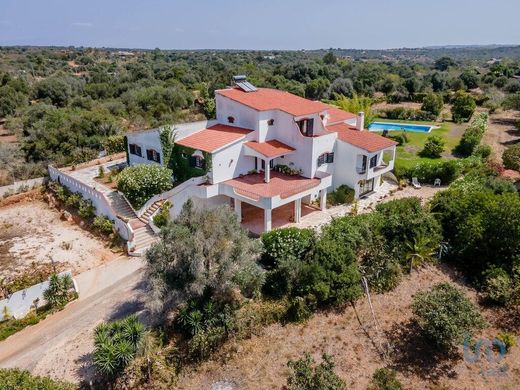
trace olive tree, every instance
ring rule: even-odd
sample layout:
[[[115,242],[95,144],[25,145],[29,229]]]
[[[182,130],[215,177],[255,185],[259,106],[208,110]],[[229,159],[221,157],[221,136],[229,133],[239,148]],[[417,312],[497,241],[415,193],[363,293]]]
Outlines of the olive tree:
[[[261,288],[264,278],[264,272],[257,262],[261,252],[260,242],[249,238],[247,233],[240,225],[233,211],[227,206],[210,209],[196,209],[189,200],[176,220],[162,228],[160,241],[152,246],[146,253],[147,271],[152,293],[151,306],[153,310],[166,312],[175,305],[193,299],[208,298],[221,303],[234,301],[241,296],[254,296]]]

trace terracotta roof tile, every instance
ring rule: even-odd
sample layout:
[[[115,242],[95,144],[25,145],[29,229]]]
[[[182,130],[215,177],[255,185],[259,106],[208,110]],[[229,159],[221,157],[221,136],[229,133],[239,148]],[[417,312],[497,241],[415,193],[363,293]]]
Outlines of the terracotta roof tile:
[[[293,152],[295,149],[277,140],[272,140],[261,143],[254,141],[246,142],[245,145],[266,157],[275,157],[284,155]]]
[[[227,88],[229,89],[218,90],[214,92],[218,94],[243,104],[259,111],[274,110],[278,109],[295,116],[302,116],[321,112],[327,109],[324,103],[309,100],[287,92],[274,89],[264,88],[260,88],[254,92],[245,92],[238,88]]]
[[[270,197],[279,196],[283,199],[318,186],[322,182],[318,178],[311,179],[296,175],[296,176],[285,175],[274,171],[270,171],[270,183],[264,183],[264,174],[251,174],[224,182],[233,188],[237,194],[256,200],[258,200],[262,197]]]
[[[194,149],[205,151],[211,153],[227,145],[244,138],[246,134],[250,133],[253,130],[226,125],[218,124],[205,129],[203,129],[189,136],[175,142],[180,145]]]
[[[340,123],[335,125],[327,126],[327,130],[331,132],[335,132],[338,134],[338,138],[342,141],[353,145],[369,152],[374,152],[388,148],[397,145],[397,142],[377,134],[372,133],[367,130],[360,131],[355,129],[355,127]]]

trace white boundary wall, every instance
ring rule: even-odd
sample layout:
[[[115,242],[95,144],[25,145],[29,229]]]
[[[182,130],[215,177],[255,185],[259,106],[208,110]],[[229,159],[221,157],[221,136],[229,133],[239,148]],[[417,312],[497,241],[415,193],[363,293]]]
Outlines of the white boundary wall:
[[[34,302],[37,298],[39,301],[38,306],[40,307],[46,304],[43,294],[48,287],[50,282],[47,279],[47,281],[40,283],[14,293],[6,299],[0,301],[0,321],[2,319],[4,308],[6,307],[11,316],[17,319],[24,318],[31,310],[34,306]],[[72,274],[70,271],[66,271],[59,274],[59,276],[68,275],[72,278]],[[75,281],[73,279],[74,286],[74,290],[78,292]]]
[[[13,194],[22,192],[23,187],[28,187],[29,189],[43,185],[49,179],[46,177],[41,177],[37,178],[31,179],[16,182],[10,185],[0,187],[0,197],[7,193],[12,192]]]
[[[131,239],[128,225],[119,218],[117,216],[106,197],[100,192],[85,184],[78,180],[51,166],[47,166],[51,180],[58,182],[69,189],[72,192],[79,193],[83,198],[91,200],[96,210],[96,214],[108,217],[111,220],[115,223],[116,229],[122,238],[128,241],[131,241]]]

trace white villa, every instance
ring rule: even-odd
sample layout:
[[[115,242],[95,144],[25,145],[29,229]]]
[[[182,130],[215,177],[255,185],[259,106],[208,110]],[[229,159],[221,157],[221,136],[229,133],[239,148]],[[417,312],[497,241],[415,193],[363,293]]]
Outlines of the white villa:
[[[327,193],[344,184],[354,189],[356,198],[362,197],[374,191],[381,183],[381,176],[393,169],[397,142],[364,130],[364,113],[352,114],[321,102],[313,101],[279,90],[254,87],[241,76],[236,76],[232,87],[215,91],[217,119],[213,120],[175,125],[173,129],[173,149],[169,160],[165,161],[161,139],[162,128],[127,133],[127,161],[129,165],[149,163],[166,165],[173,170],[175,180],[181,183],[162,197],[171,201],[173,205],[170,212],[173,219],[189,197],[200,207],[228,204],[233,208],[246,228],[256,233],[266,231],[289,222],[299,222],[302,214],[319,208],[311,206],[318,203],[321,210],[325,209]]]

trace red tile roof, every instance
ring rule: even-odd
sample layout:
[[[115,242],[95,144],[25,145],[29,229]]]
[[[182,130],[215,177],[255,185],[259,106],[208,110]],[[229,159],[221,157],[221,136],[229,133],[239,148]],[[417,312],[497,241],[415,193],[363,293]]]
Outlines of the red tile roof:
[[[328,111],[329,117],[328,122],[329,124],[333,124],[346,121],[346,120],[353,119],[357,117],[357,115],[343,110],[335,106],[324,103],[320,103],[323,105],[324,109]]]
[[[340,140],[370,152],[374,152],[388,148],[397,145],[397,142],[377,134],[372,133],[367,130],[360,131],[351,126],[342,123],[326,127],[328,131],[337,133]]]
[[[278,195],[283,199],[315,187],[320,184],[320,179],[311,179],[300,176],[291,176],[279,173],[280,172],[270,171],[270,183],[264,183],[264,174],[250,174],[242,177],[229,180],[224,183],[234,188],[237,194],[256,200],[258,200],[262,197],[273,197]]]
[[[266,157],[275,157],[284,155],[293,152],[295,149],[277,140],[272,140],[261,143],[254,141],[246,142],[245,145]]]
[[[189,136],[175,142],[180,145],[194,149],[205,151],[211,153],[227,145],[244,138],[246,134],[250,133],[253,130],[221,124],[217,124],[206,129],[203,129]]]
[[[327,109],[324,103],[309,100],[287,92],[274,89],[264,88],[260,88],[254,92],[245,92],[238,88],[227,88],[229,89],[218,90],[214,92],[259,111],[274,110],[278,109],[295,116],[302,116],[321,112]]]

